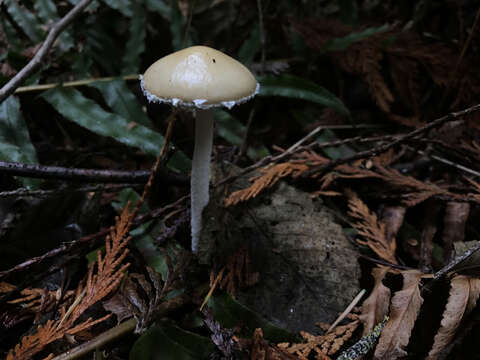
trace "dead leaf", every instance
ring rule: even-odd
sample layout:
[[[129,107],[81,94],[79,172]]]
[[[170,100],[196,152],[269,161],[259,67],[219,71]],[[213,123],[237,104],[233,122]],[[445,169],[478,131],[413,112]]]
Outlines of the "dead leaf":
[[[377,267],[372,270],[372,276],[374,277],[375,283],[374,287],[369,297],[364,302],[361,308],[360,320],[363,325],[363,336],[364,336],[373,331],[374,327],[388,314],[389,304],[391,296],[391,290],[385,286],[382,281],[389,269],[386,267]]]
[[[480,290],[480,279],[462,275],[456,275],[451,281],[451,287],[448,302],[445,308],[440,328],[434,339],[434,343],[428,355],[427,360],[432,360],[443,359],[448,353],[446,349],[454,337],[461,322],[465,315],[469,313],[475,306],[479,296]]]
[[[417,270],[402,271],[403,279],[403,289],[395,294],[392,299],[391,306],[390,319],[383,330],[374,355],[375,359],[394,360],[407,354],[404,349],[408,344],[413,327],[423,301],[419,288],[419,283],[422,277],[423,273]]]

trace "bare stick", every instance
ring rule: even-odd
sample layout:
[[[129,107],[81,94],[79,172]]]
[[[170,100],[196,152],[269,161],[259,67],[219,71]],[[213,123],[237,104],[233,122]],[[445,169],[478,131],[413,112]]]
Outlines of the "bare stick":
[[[79,168],[69,168],[53,166],[47,166],[35,164],[28,164],[13,162],[8,162],[0,161],[0,173],[23,177],[49,179],[68,180],[73,181],[101,183],[122,183],[145,184],[150,176],[151,171],[147,170],[130,171],[112,170],[85,169]],[[161,176],[167,183],[188,184],[189,179],[166,169],[160,169]]]
[[[174,124],[176,120],[176,114],[174,110],[170,115],[168,121],[168,125],[166,133],[163,144],[161,150],[151,171],[147,182],[145,186],[141,197],[131,214],[132,220],[139,211],[141,206],[150,193],[151,188],[153,184],[154,179],[158,172],[160,165],[165,161],[168,147],[169,147],[169,141]]]
[[[9,96],[31,75],[39,68],[57,38],[61,33],[84,9],[93,0],[82,0],[76,5],[61,19],[53,25],[39,50],[26,66],[20,71],[6,84],[0,89],[0,104]]]
[[[51,89],[61,85],[63,87],[76,87],[81,86],[88,85],[95,82],[106,82],[121,79],[125,81],[131,81],[133,80],[138,81],[139,77],[139,74],[130,74],[132,75],[118,76],[107,77],[91,78],[85,79],[66,82],[51,83],[45,84],[38,84],[18,87],[15,91],[15,94],[20,93],[35,91],[41,91]]]
[[[41,198],[45,198],[53,196],[58,196],[66,194],[86,192],[109,191],[117,191],[121,190],[125,188],[137,188],[143,186],[140,184],[131,184],[127,183],[123,184],[121,183],[119,184],[101,184],[89,185],[78,187],[65,187],[46,190],[30,190],[25,188],[21,188],[9,191],[4,191],[0,192],[0,198],[12,198],[10,197],[19,198],[28,197]]]
[[[329,328],[326,333],[327,334],[331,332],[343,319],[347,316],[358,303],[361,299],[367,290],[363,289],[362,289],[352,301],[349,305],[342,313],[334,322]]]

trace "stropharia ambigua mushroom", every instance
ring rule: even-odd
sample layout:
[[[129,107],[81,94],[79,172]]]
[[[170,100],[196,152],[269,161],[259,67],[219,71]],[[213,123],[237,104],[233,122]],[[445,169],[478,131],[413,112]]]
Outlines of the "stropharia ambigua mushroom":
[[[145,95],[150,102],[168,103],[173,106],[191,109],[195,111],[196,122],[195,131],[195,143],[191,176],[191,221],[192,251],[196,254],[202,227],[202,212],[209,200],[210,162],[213,139],[213,124],[214,116],[212,108],[217,107],[224,107],[231,108],[252,98],[259,91],[259,85],[252,73],[243,65],[229,56],[217,50],[203,46],[193,46],[171,54],[160,59],[149,67],[141,78],[141,86]]]

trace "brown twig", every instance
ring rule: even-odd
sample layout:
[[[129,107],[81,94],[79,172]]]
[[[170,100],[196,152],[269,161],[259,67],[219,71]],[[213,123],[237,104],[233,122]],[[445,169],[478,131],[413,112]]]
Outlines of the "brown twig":
[[[160,152],[152,169],[148,180],[145,186],[141,197],[131,215],[133,219],[137,214],[141,206],[145,200],[148,196],[155,177],[158,171],[160,166],[165,159],[173,126],[176,120],[176,112],[173,110],[168,118],[168,125],[166,133],[162,147]]]
[[[119,184],[103,184],[89,185],[78,187],[65,187],[53,189],[43,190],[30,190],[26,188],[21,188],[9,191],[4,191],[0,192],[0,198],[8,198],[12,197],[17,198],[28,197],[41,198],[45,198],[53,196],[57,196],[65,194],[69,194],[82,192],[113,191],[117,191],[121,190],[125,188],[140,188],[144,185],[139,184],[135,184],[127,183],[123,184],[121,183]]]
[[[99,183],[123,183],[146,184],[152,172],[148,170],[131,171],[111,170],[84,169],[78,168],[69,168],[53,166],[48,166],[42,165],[0,161],[0,173],[23,177],[48,179],[65,180]],[[162,169],[161,174],[162,179],[167,183],[174,184],[188,184],[188,178],[176,173]]]
[[[66,29],[69,24],[79,15],[92,0],[82,0],[76,5],[61,19],[54,24],[50,30],[45,40],[39,50],[26,66],[19,71],[11,80],[0,89],[0,104],[9,96],[31,75],[41,66],[50,49],[51,49],[55,41],[62,31]]]

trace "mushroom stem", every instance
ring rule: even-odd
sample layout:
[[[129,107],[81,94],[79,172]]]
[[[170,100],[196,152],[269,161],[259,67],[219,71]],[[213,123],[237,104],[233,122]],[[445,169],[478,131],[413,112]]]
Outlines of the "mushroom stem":
[[[213,110],[196,110],[195,143],[191,176],[191,225],[192,247],[192,252],[197,254],[199,240],[202,228],[202,212],[209,201],[210,164],[213,138],[213,127],[214,117]]]

